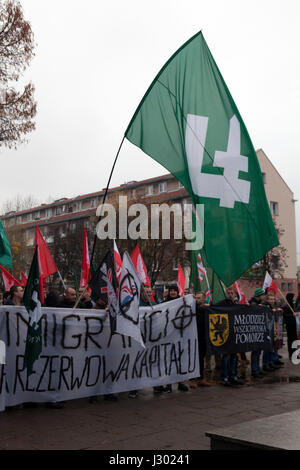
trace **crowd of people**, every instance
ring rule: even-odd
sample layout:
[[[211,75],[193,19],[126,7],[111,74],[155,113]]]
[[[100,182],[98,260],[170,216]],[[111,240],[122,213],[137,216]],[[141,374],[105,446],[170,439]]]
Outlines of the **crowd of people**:
[[[248,359],[245,353],[214,355],[214,368],[219,371],[220,383],[226,387],[243,386],[244,382],[238,373],[238,365],[250,365],[251,376],[255,379],[260,379],[284,366],[279,350],[283,345],[282,337],[275,335],[273,351],[264,351],[258,350],[250,352]],[[252,298],[248,301],[248,305],[266,306],[274,316],[275,325],[284,324],[286,329],[289,358],[291,361],[294,350],[292,343],[298,339],[296,318],[300,309],[300,295],[294,302],[294,294],[289,292],[286,296],[286,303],[282,306],[275,297],[273,290],[266,293],[262,288],[256,288]],[[208,306],[205,292],[198,292],[194,294],[196,319],[198,336],[198,346],[200,373],[198,378],[192,378],[185,383],[181,382],[177,384],[178,391],[187,392],[190,388],[209,387],[213,384],[207,379],[212,371],[212,358],[206,351],[205,315]],[[73,288],[67,287],[62,294],[57,290],[50,290],[45,296],[44,306],[60,308],[74,308],[77,303],[77,308],[86,309],[109,309],[102,297],[93,301],[87,288],[81,287],[78,293]],[[171,285],[163,291],[163,299],[158,299],[150,286],[142,285],[140,300],[140,306],[154,305],[179,298],[179,291],[177,285]],[[3,304],[19,306],[23,304],[24,287],[20,286],[13,286],[9,292],[5,292],[3,296]],[[233,305],[239,302],[234,287],[228,287],[226,291],[226,298],[214,305],[219,306]],[[164,386],[157,386],[152,389],[155,394],[172,393],[172,384]],[[54,408],[64,407],[62,403],[51,402],[47,405]],[[116,395],[104,395],[104,399],[113,401],[118,399]],[[128,396],[134,398],[138,397],[138,390],[132,390]],[[90,397],[90,403],[97,401],[97,397]],[[190,293],[186,289],[185,294]]]

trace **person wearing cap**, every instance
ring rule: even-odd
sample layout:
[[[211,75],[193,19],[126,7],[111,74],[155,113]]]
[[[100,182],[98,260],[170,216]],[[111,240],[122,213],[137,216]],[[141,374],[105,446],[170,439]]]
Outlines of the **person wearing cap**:
[[[251,374],[253,378],[262,379],[265,375],[262,371],[260,365],[260,358],[262,350],[251,351]],[[265,299],[265,291],[261,288],[256,288],[254,292],[254,296],[249,300],[249,304],[253,306],[257,306],[262,305]]]

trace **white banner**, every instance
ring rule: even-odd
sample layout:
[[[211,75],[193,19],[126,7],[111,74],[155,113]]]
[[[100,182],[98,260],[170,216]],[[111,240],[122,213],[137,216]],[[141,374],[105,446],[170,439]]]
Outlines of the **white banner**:
[[[103,394],[115,393],[168,384],[199,376],[198,341],[195,315],[192,310],[194,303],[192,296],[188,296],[155,306],[153,310],[147,307],[140,309],[140,325],[145,348],[129,337],[117,334],[111,335],[110,324],[106,312],[101,310],[91,310],[47,308],[42,308],[43,348],[40,356],[33,366],[34,373],[29,378],[24,367],[24,353],[29,317],[25,307],[0,306],[0,338],[6,345],[6,364],[0,365],[0,411],[6,407],[26,402],[39,402],[62,401]]]

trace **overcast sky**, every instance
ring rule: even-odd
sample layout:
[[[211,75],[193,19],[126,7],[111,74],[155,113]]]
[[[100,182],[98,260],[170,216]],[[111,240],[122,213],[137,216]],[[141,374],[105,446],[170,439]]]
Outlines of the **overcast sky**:
[[[154,77],[167,60],[184,42],[201,29],[208,45],[243,118],[255,148],[262,148],[299,200],[296,204],[298,253],[300,250],[300,189],[299,184],[300,160],[300,55],[299,0],[180,0],[111,0],[107,2],[96,0],[53,0],[49,1],[21,0],[25,16],[31,23],[37,44],[35,57],[24,76],[25,80],[35,83],[38,108],[36,119],[36,131],[29,136],[29,142],[16,150],[1,150],[2,175],[1,182],[0,204],[18,194],[35,196],[40,202],[48,202],[50,198],[69,197],[96,191],[105,187],[114,158],[127,126],[140,100]],[[165,174],[166,170],[125,140],[112,181],[112,187],[124,182]]]

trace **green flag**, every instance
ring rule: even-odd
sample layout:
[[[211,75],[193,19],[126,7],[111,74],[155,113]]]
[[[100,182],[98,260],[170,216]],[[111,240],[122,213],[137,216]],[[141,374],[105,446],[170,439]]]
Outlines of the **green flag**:
[[[194,204],[204,204],[204,248],[208,263],[223,282],[228,286],[271,249],[279,243],[266,197],[260,168],[257,157],[244,123],[203,37],[201,31],[183,45],[169,60],[158,74],[147,91],[136,111],[125,133],[126,138],[166,168],[184,185],[191,197]]]
[[[0,264],[9,268],[12,268],[12,256],[9,242],[6,235],[1,219],[0,222]]]
[[[26,342],[24,363],[27,369],[28,376],[33,373],[33,364],[38,358],[42,350],[42,328],[41,324],[42,314],[40,296],[40,282],[38,258],[38,246],[37,244],[33,258],[28,277],[23,299],[24,304],[29,314],[29,322]]]

